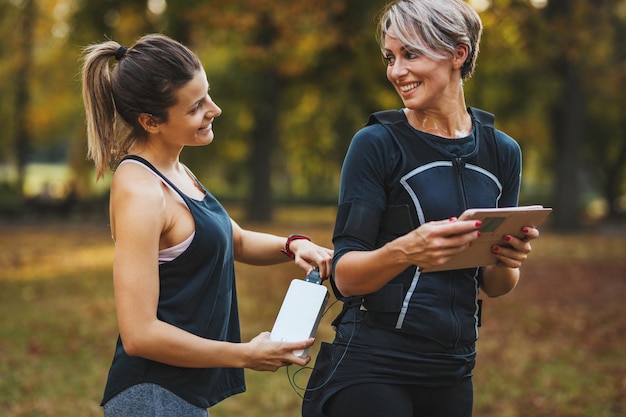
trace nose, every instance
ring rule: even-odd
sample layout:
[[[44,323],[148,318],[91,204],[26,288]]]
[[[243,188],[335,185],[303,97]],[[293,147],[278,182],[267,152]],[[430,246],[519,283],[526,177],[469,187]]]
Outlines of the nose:
[[[221,115],[222,111],[220,107],[210,98],[212,97],[207,96],[207,98],[209,105],[207,108],[207,113],[210,114],[210,117],[218,117]]]
[[[404,76],[408,73],[406,63],[402,58],[397,58],[391,66],[388,66],[387,71],[388,77],[390,80],[400,78]]]

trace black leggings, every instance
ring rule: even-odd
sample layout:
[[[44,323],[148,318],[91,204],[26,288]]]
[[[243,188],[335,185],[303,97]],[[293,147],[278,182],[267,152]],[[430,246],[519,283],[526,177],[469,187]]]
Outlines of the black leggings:
[[[389,416],[398,417],[471,417],[473,405],[473,384],[471,379],[467,378],[458,384],[450,387],[425,387],[413,385],[403,385],[368,383],[350,386],[340,391],[331,397],[325,407],[325,416],[332,417],[344,417],[348,416],[371,417]]]

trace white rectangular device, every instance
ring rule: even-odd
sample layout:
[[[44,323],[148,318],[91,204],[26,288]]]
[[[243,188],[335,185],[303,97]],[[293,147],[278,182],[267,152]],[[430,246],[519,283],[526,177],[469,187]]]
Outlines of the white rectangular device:
[[[327,288],[323,285],[305,281],[300,279],[294,279],[291,282],[278,314],[270,335],[270,340],[291,342],[302,341],[314,336],[329,298],[329,294]],[[302,357],[307,355],[309,349],[293,351],[295,355]]]

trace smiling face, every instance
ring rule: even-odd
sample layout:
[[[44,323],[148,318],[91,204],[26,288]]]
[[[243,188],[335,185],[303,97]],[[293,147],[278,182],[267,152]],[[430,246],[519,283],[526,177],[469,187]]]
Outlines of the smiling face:
[[[452,100],[456,101],[462,87],[459,68],[462,64],[458,57],[437,58],[426,55],[403,43],[397,38],[388,34],[384,37],[383,48],[383,55],[387,65],[387,78],[393,85],[403,101],[406,108],[413,110],[424,110],[441,108]]]
[[[168,118],[166,122],[158,123],[159,134],[165,140],[181,146],[200,146],[210,144],[214,137],[212,126],[213,120],[221,114],[221,110],[208,94],[209,86],[204,69],[196,72],[193,78],[176,92],[176,103],[168,109]]]

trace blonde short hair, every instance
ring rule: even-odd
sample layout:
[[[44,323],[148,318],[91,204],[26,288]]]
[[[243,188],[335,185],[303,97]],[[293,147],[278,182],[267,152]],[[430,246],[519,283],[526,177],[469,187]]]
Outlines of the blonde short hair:
[[[476,12],[469,4],[462,0],[396,0],[387,5],[382,11],[379,21],[379,44],[383,46],[385,37],[389,34],[424,55],[439,59],[453,55],[457,46],[462,44],[467,46],[469,52],[467,60],[461,69],[461,78],[465,80],[471,77],[474,72],[479,48],[479,44],[483,28],[481,20]]]

